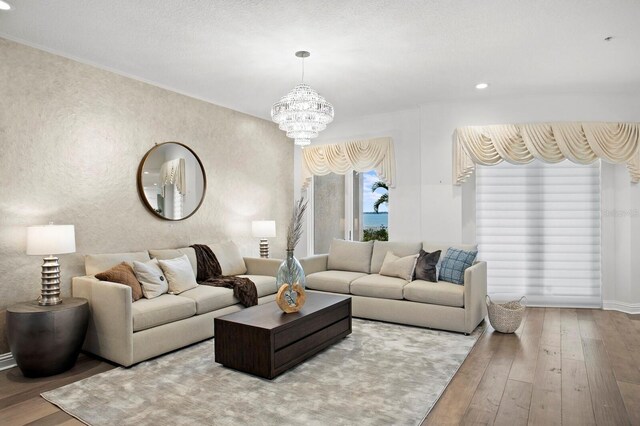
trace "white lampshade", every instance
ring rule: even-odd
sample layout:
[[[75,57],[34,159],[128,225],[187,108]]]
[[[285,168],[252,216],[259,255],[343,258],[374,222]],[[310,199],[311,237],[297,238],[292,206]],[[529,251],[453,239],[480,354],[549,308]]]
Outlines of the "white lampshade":
[[[276,226],[275,221],[252,221],[252,235],[255,237],[261,238],[276,237]]]
[[[27,248],[26,253],[29,255],[48,255],[70,253],[75,252],[75,238],[74,225],[44,225],[42,226],[31,226],[27,228]]]

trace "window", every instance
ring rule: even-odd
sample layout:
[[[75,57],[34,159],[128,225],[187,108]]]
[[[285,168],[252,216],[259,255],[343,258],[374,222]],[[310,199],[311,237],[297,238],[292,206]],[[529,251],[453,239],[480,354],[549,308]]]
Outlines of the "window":
[[[313,233],[311,246],[314,253],[328,253],[332,239],[337,238],[359,241],[380,240],[388,240],[388,189],[380,180],[375,171],[360,173],[353,172],[345,175],[330,174],[323,176],[314,176],[309,197],[312,201]]]
[[[527,165],[513,165],[505,162],[495,166],[478,166],[476,181],[476,228],[480,259],[488,261],[488,293],[500,299],[514,299],[526,294],[530,304],[557,306],[601,306],[600,273],[600,164],[580,165],[567,161],[551,164],[535,161]]]

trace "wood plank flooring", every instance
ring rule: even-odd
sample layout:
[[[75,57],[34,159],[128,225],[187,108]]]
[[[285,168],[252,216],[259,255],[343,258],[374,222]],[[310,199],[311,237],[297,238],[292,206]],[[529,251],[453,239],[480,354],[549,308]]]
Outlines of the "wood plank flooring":
[[[584,309],[529,308],[520,329],[513,335],[498,334],[489,325],[487,331],[479,340],[423,424],[430,425],[485,424],[494,425],[640,425],[640,315],[629,315],[618,312]],[[39,393],[115,368],[111,364],[82,354],[75,367],[66,373],[48,378],[25,379],[17,368],[0,372],[0,425],[78,425],[82,424],[40,397]]]
[[[424,421],[423,425],[456,425],[460,424],[517,425],[640,425],[640,315],[630,315],[619,312],[585,309],[530,308],[520,328],[512,335],[505,335],[495,332],[490,325],[452,380],[440,399]]]

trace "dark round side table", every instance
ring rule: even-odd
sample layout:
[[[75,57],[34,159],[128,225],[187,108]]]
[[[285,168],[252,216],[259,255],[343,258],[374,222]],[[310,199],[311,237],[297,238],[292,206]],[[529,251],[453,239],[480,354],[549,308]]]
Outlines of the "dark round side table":
[[[88,300],[81,298],[63,298],[61,304],[49,306],[40,306],[37,301],[21,303],[9,307],[6,312],[7,326],[7,336],[11,352],[19,368],[26,377],[37,377],[48,376],[61,373],[74,366],[85,338],[89,317],[89,311]]]

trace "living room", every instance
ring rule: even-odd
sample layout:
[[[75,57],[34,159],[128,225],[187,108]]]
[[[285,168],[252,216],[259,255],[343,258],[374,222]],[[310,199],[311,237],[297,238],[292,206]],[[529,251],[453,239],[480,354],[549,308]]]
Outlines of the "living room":
[[[291,1],[96,2],[0,0],[0,136],[3,191],[0,256],[0,424],[614,424],[640,424],[640,289],[634,253],[640,251],[640,58],[640,5],[626,1],[485,2]],[[263,372],[248,355],[263,356],[249,333],[245,343],[231,318],[282,337],[265,357],[286,357]],[[200,279],[211,253],[219,275],[249,278],[253,300],[244,304],[242,279],[205,284]],[[280,119],[296,96],[313,96],[312,131],[294,115]],[[172,289],[172,260],[185,257],[198,288]],[[94,277],[123,263],[134,276],[133,287]],[[174,176],[158,156],[175,152],[186,158]],[[144,283],[144,266],[154,258],[164,282]],[[301,274],[299,291],[277,274],[285,266]],[[457,276],[445,267],[455,256],[468,256]],[[77,342],[63,363],[57,358],[75,331]],[[312,91],[279,101],[302,82]],[[46,245],[47,231],[59,231],[56,249]],[[310,336],[292,324],[308,320]],[[63,312],[86,315],[62,321]],[[501,319],[516,329],[499,331]],[[267,316],[245,316],[272,307]]]

